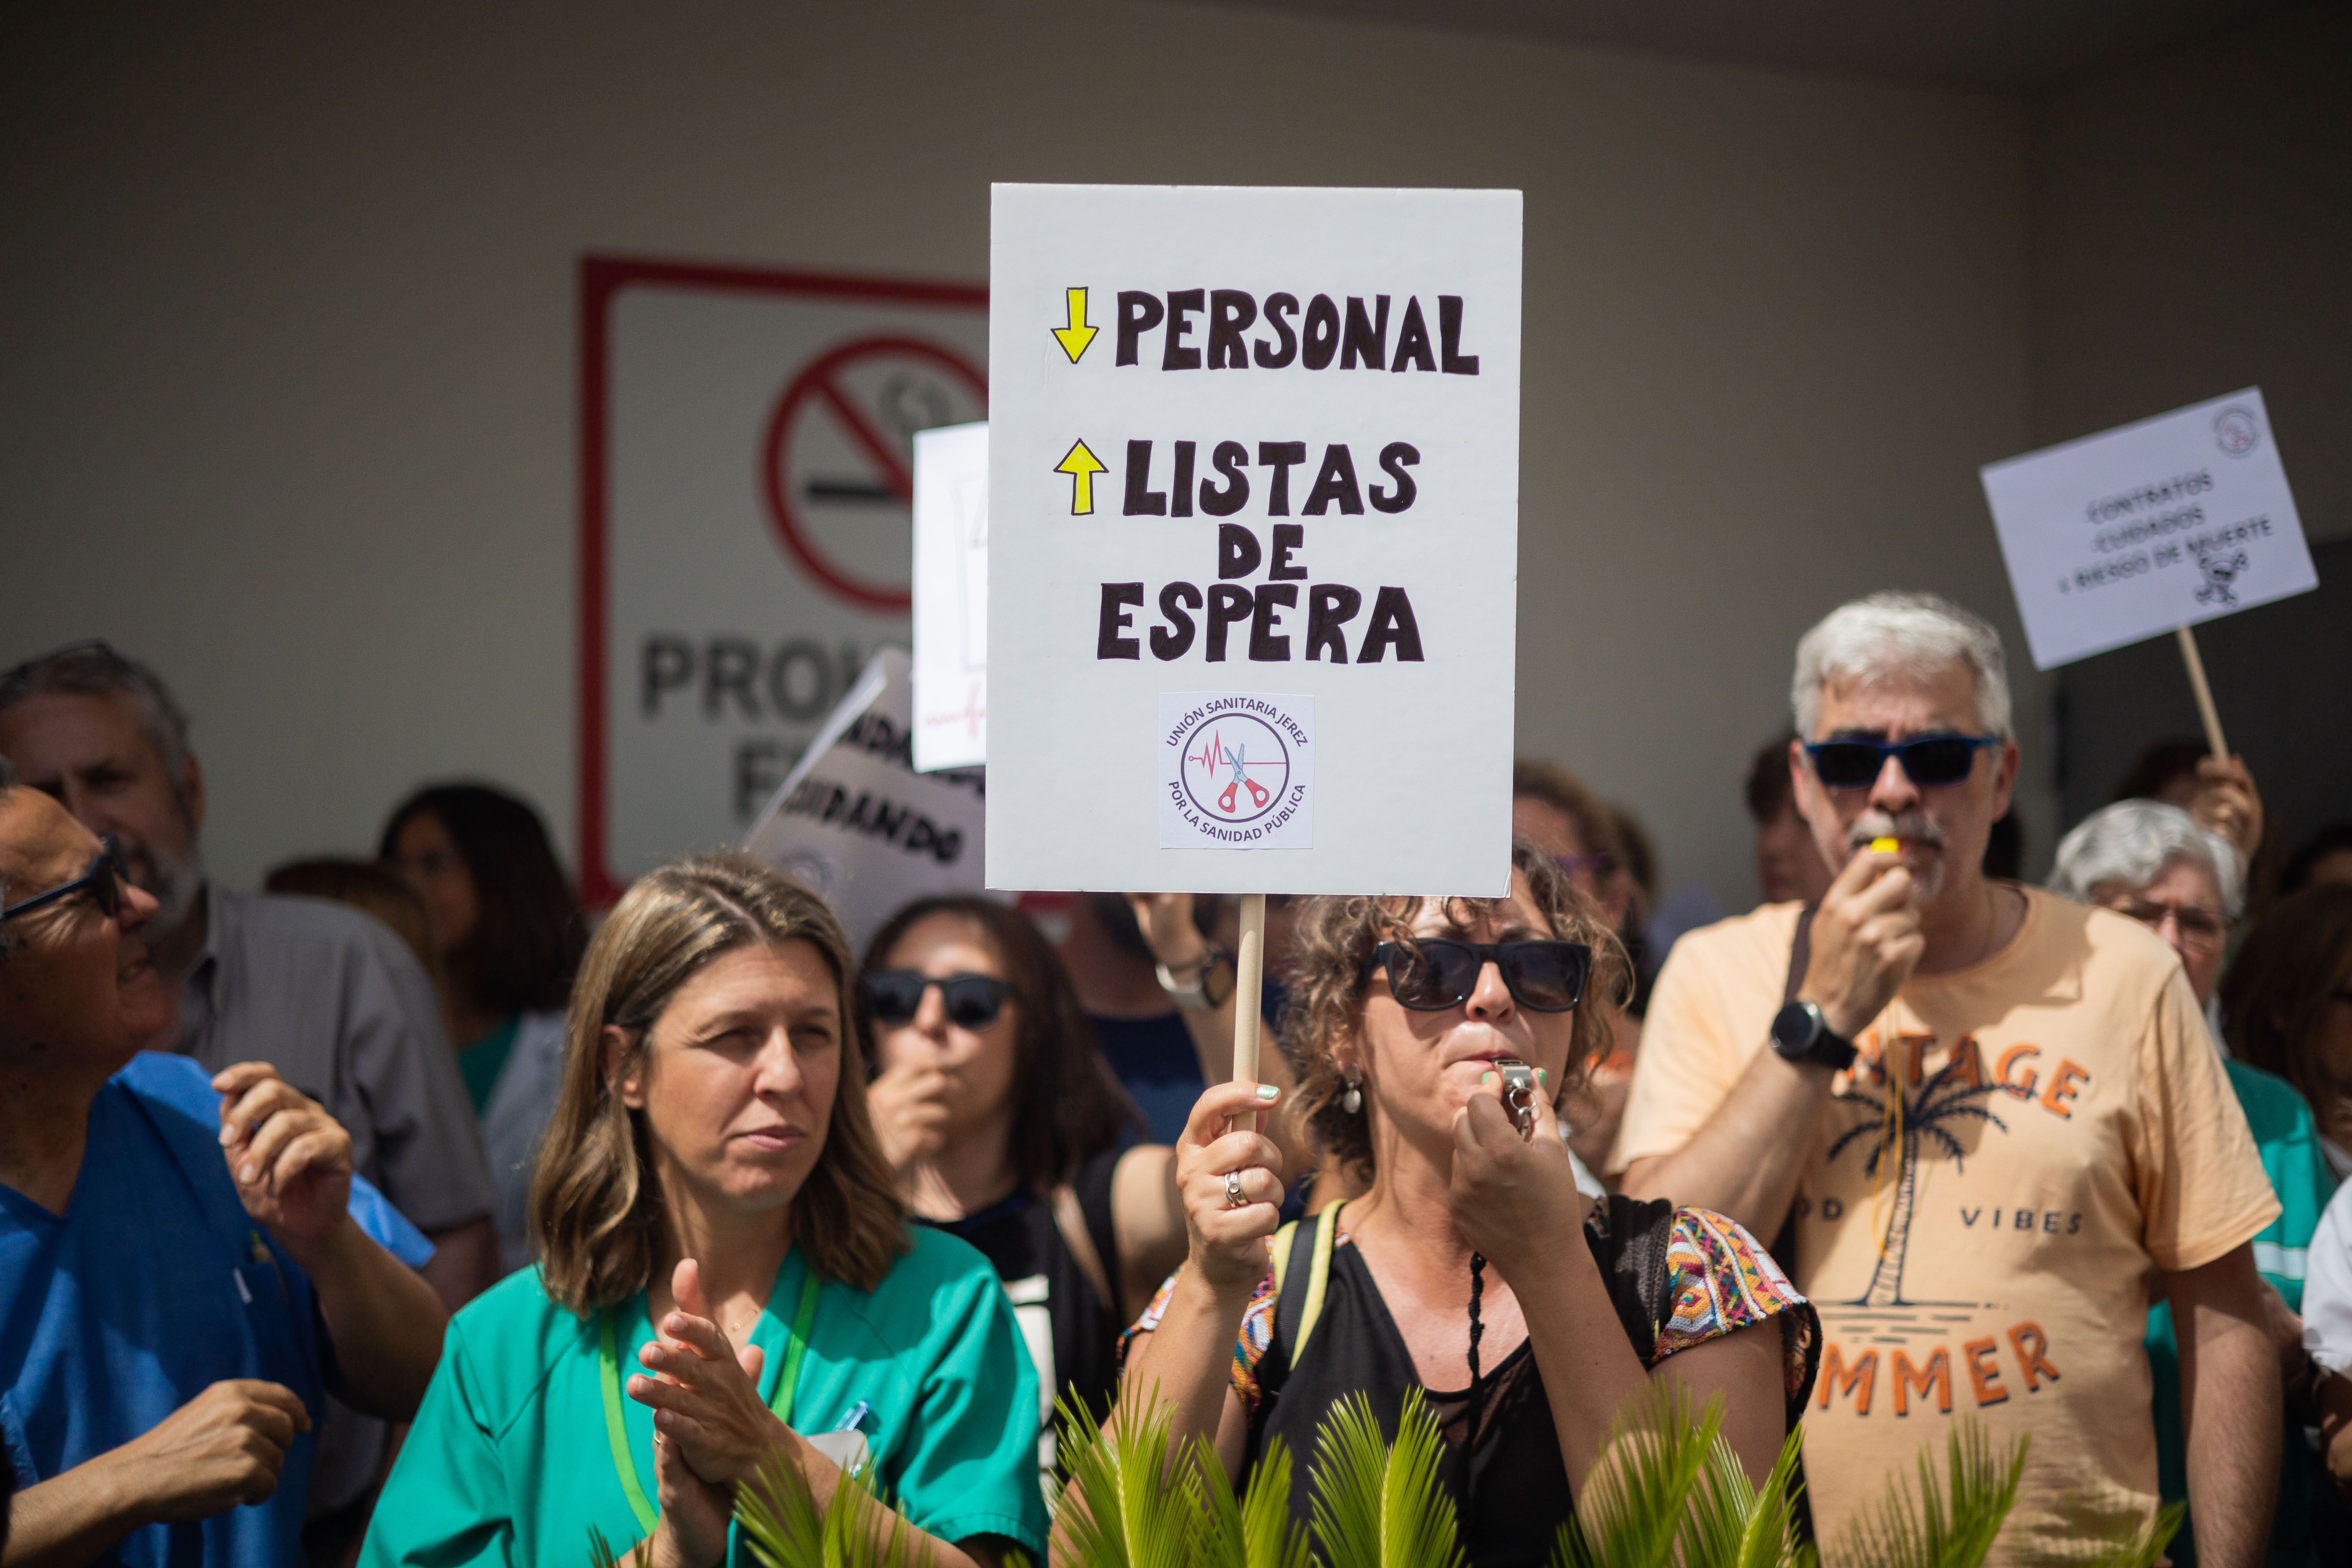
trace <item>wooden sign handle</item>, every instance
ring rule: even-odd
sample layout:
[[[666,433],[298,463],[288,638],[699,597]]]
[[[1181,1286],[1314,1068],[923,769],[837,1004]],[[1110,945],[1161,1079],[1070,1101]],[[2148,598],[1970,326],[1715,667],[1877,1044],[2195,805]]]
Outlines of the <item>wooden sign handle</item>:
[[[1257,1082],[1261,1030],[1261,996],[1265,940],[1265,894],[1255,893],[1241,896],[1238,949],[1235,963],[1234,1082]],[[1256,1113],[1251,1112],[1234,1118],[1236,1128],[1253,1130],[1257,1126]]]
[[[2192,627],[2183,625],[2177,628],[2177,637],[2200,712],[2210,752],[2215,758],[2226,761],[2230,753]]]

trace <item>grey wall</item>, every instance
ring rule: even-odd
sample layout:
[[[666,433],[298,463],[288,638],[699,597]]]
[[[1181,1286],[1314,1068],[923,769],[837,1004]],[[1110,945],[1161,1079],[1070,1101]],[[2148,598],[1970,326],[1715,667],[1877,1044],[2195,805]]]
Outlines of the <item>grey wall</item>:
[[[2210,41],[2130,63],[2040,100],[2032,115],[2032,431],[2036,445],[2061,440],[2256,384],[2262,387],[2306,533],[2339,546],[2317,551],[2318,593],[2207,626],[2200,635],[2230,742],[2257,773],[2287,845],[2331,817],[2352,816],[2352,6],[2303,5]],[[2064,802],[2070,818],[2101,803],[2140,747],[2161,735],[2197,735],[2200,724],[2177,654],[2168,640],[2097,657],[2065,670]]]
[[[1575,51],[1502,39],[1122,0],[641,7],[603,4],[315,7],[278,12],[12,6],[0,25],[0,472],[8,476],[0,658],[96,632],[156,660],[184,690],[214,788],[211,858],[233,883],[296,851],[365,847],[392,800],[419,779],[463,772],[507,780],[541,801],[568,839],[572,802],[573,261],[585,249],[981,279],[991,179],[1509,185],[1528,193],[1519,745],[1574,764],[1649,819],[1673,885],[1703,879],[1729,907],[1753,895],[1737,788],[1748,752],[1783,719],[1789,651],[1801,628],[1844,595],[1887,584],[1938,587],[2015,624],[1973,468],[2029,444],[2027,114],[2017,103],[1956,93]],[[2050,842],[2045,790],[2028,798],[2036,842]]]

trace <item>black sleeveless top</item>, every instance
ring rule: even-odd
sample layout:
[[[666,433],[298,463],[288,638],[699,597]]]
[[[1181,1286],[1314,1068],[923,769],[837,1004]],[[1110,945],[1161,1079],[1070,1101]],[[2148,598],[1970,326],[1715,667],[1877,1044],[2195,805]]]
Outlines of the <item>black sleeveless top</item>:
[[[1262,1394],[1251,1422],[1246,1468],[1253,1470],[1268,1440],[1279,1436],[1292,1457],[1291,1517],[1302,1528],[1311,1530],[1318,1430],[1342,1395],[1364,1394],[1387,1439],[1393,1443],[1407,1391],[1421,1386],[1412,1358],[1360,1254],[1352,1245],[1333,1247],[1323,1309],[1298,1364],[1290,1364],[1289,1347],[1298,1333],[1314,1237],[1311,1219],[1297,1226],[1269,1346],[1257,1369]],[[1539,1568],[1550,1559],[1559,1529],[1570,1518],[1572,1499],[1548,1399],[1528,1340],[1483,1373],[1479,1432],[1469,1432],[1470,1390],[1422,1390],[1444,1441],[1439,1475],[1454,1504],[1465,1553],[1475,1568]],[[1583,1228],[1627,1337],[1646,1365],[1653,1359],[1659,1331],[1673,1316],[1667,1255],[1675,1207],[1664,1201],[1643,1204],[1612,1194]]]
[[[1052,1399],[1073,1394],[1098,1421],[1109,1412],[1118,1384],[1118,1346],[1123,1324],[1115,1307],[1103,1300],[1070,1252],[1057,1225],[1051,1199],[1024,1189],[997,1204],[955,1222],[915,1221],[964,1240],[987,1257],[1003,1281],[1044,1386]],[[1121,1266],[1111,1205],[1113,1176],[1124,1148],[1101,1152],[1082,1165],[1072,1183],[1087,1229],[1109,1281],[1118,1281]]]

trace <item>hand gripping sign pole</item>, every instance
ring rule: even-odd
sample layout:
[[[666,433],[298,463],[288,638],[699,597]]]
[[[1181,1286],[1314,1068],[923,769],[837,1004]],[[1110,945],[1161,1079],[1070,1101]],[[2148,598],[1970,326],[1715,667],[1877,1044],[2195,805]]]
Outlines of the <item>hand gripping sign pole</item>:
[[[2251,389],[1983,468],[1980,473],[2036,667],[2044,669],[2173,630],[2212,755],[2227,760],[2226,741],[2193,628],[2200,623],[2316,587],[2316,579],[2259,389]]]
[[[1266,894],[1499,895],[1509,889],[1509,779],[1515,665],[1521,204],[1515,191],[1006,185],[993,189],[988,508],[988,884],[1001,889],[1183,890],[1242,895],[1233,1073],[1253,1082],[1260,1072]]]

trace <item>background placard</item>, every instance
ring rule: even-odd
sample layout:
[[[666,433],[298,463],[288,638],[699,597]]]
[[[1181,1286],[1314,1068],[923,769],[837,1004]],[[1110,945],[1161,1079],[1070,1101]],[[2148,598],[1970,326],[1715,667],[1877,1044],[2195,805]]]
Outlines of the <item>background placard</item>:
[[[2315,588],[2318,583],[2259,389],[2249,389],[1989,466],[1979,471],[2036,666],[2043,669]]]
[[[920,772],[982,765],[986,759],[986,654],[988,425],[982,422],[920,431],[914,437],[914,504],[913,638],[914,766]]]

